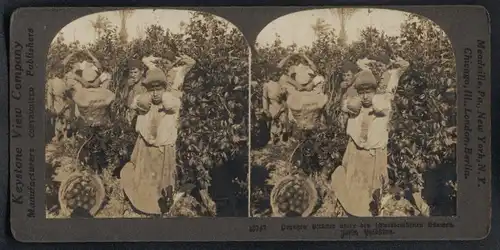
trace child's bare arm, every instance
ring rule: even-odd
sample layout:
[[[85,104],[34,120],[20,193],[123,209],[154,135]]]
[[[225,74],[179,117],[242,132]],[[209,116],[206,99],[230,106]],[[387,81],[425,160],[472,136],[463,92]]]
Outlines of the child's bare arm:
[[[187,75],[196,64],[196,60],[186,55],[184,55],[180,57],[179,61],[184,63],[184,65],[178,67],[175,78],[174,79],[173,86],[171,86],[175,89],[180,90],[185,80],[186,75]]]

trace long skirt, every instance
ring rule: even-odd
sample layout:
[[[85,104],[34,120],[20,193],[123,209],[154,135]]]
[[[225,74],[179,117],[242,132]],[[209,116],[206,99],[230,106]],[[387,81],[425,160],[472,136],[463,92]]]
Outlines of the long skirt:
[[[139,136],[137,140],[129,162],[125,165],[121,171],[121,185],[127,197],[135,209],[147,214],[161,214],[160,203],[164,201],[165,190],[170,186],[175,190],[176,172],[176,154],[175,145],[170,145],[158,147],[147,145],[143,138]]]
[[[382,187],[388,183],[387,152],[387,148],[379,149],[366,150],[358,147],[353,140],[350,140],[344,155],[342,166],[337,167],[332,176],[332,188],[336,195],[338,200],[348,214],[359,217],[370,217],[376,215],[374,200],[376,193],[381,191]]]

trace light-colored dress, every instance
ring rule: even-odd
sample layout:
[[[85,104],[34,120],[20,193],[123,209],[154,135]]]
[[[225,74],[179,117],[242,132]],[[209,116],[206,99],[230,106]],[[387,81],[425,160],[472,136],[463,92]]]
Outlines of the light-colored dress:
[[[162,103],[159,105],[152,105],[149,111],[145,114],[137,115],[136,130],[139,134],[129,163],[124,166],[120,174],[122,188],[133,206],[140,211],[147,214],[162,214],[158,201],[162,196],[162,191],[171,185],[173,191],[175,191],[177,182],[176,143],[178,135],[178,125],[179,115],[183,93],[181,89],[187,74],[195,64],[195,60],[185,56],[182,60],[186,64],[170,69],[166,74],[168,83],[171,83],[171,90],[166,92],[162,96]],[[130,108],[136,109],[137,105],[137,101],[141,95],[151,94],[146,92],[135,96]],[[143,60],[149,68],[157,68],[156,66],[149,63],[148,60]]]
[[[137,141],[132,154],[130,162],[125,165],[121,172],[121,183],[125,193],[135,208],[147,214],[159,214],[161,213],[158,201],[162,196],[162,190],[170,186],[175,190],[176,172],[176,167],[175,156],[176,152],[175,145],[177,138],[177,128],[179,111],[181,103],[180,99],[176,96],[169,92],[164,92],[161,105],[152,105],[149,111],[145,114],[140,114],[137,119],[136,129],[139,134]]]
[[[372,216],[370,205],[373,199],[374,192],[381,189],[383,185],[388,183],[387,159],[388,125],[389,114],[375,115],[372,109],[368,108],[363,108],[358,116],[354,118],[349,118],[347,126],[347,133],[350,138],[343,159],[342,165],[337,168],[332,176],[332,181],[333,189],[339,201],[347,213],[355,216],[364,217]]]
[[[394,93],[399,83],[399,79],[408,66],[408,64],[404,64],[401,68],[390,70],[384,73],[379,85],[383,85],[381,94],[376,94],[373,99],[373,106],[369,108],[362,108],[358,116],[348,119],[346,132],[350,138],[344,155],[342,165],[336,168],[332,176],[332,187],[339,201],[346,212],[354,216],[363,217],[369,217],[373,216],[370,206],[373,201],[374,192],[380,192],[384,185],[389,185],[388,170],[388,160],[387,147],[389,135],[389,123],[392,111],[391,107],[391,103],[394,97]]]

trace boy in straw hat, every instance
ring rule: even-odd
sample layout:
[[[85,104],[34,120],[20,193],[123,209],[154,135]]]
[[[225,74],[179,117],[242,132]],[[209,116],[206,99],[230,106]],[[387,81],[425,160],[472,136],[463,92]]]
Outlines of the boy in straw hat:
[[[78,69],[68,73],[65,78],[67,83],[73,90],[77,90],[86,89],[86,92],[93,93],[106,93],[114,96],[114,94],[106,88],[102,87],[102,84],[110,81],[109,77],[105,74],[99,75],[99,69],[92,63],[86,62],[88,61],[84,61],[78,64]],[[78,103],[75,111],[77,116],[83,115],[81,110],[85,105],[78,105]]]
[[[137,115],[136,110],[132,106],[134,98],[138,95],[146,92],[146,89],[143,84],[144,80],[144,66],[141,60],[133,59],[128,61],[128,70],[129,74],[126,85],[127,105],[128,109],[127,118],[130,124],[135,125],[135,119]]]
[[[85,50],[85,54],[92,59],[92,62],[84,61],[74,63],[72,70],[65,75],[64,80],[67,83],[68,87],[72,87],[72,88],[80,86],[87,89],[94,89],[94,91],[101,92],[103,91],[97,90],[95,88],[105,89],[109,89],[109,85],[112,83],[111,75],[103,70],[103,68],[101,64],[98,60],[89,50]],[[67,64],[78,52],[73,52],[64,59],[63,64]],[[80,117],[81,113],[77,104],[74,112],[76,117]]]
[[[366,68],[355,75],[353,82],[357,95],[347,97],[344,102],[344,109],[348,114],[347,133],[350,138],[344,156],[342,165],[337,168],[332,176],[333,189],[341,205],[348,214],[361,217],[368,217],[374,215],[370,207],[373,195],[388,186],[387,153],[387,147],[389,135],[389,130],[388,126],[391,112],[391,103],[401,75],[409,65],[400,60],[401,67],[388,72],[389,78],[385,83],[387,87],[382,93],[377,94],[378,83],[372,71]]]
[[[74,63],[72,70],[67,73],[64,79],[72,97],[72,98],[76,105],[76,116],[80,117],[83,122],[90,126],[96,127],[109,122],[109,117],[106,109],[111,103],[115,97],[114,93],[110,91],[106,88],[112,80],[108,73],[102,72],[102,66],[95,56],[88,50],[85,50],[85,54],[91,58],[92,62],[85,61]],[[72,57],[76,55],[79,52],[73,52],[62,61],[64,65],[68,64]]]

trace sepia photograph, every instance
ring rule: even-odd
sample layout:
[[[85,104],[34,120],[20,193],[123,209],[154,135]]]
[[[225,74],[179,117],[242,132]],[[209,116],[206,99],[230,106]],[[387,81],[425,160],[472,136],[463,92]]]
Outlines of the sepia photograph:
[[[45,196],[46,218],[158,218],[181,217],[248,217],[248,194],[249,92],[249,48],[242,33],[229,21],[209,13],[180,10],[144,9],[124,9],[113,11],[101,12],[81,17],[64,26],[53,39],[47,57],[45,99],[45,151],[46,171]]]
[[[333,8],[300,11],[282,16],[269,23],[257,36],[251,67],[251,126],[250,161],[251,217],[365,217],[456,216],[457,173],[456,158],[457,125],[456,88],[457,82],[455,58],[451,42],[444,31],[434,22],[422,16],[401,11],[370,8]]]

